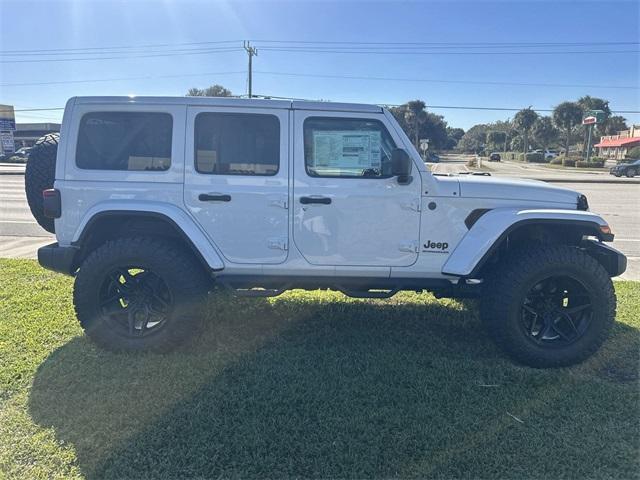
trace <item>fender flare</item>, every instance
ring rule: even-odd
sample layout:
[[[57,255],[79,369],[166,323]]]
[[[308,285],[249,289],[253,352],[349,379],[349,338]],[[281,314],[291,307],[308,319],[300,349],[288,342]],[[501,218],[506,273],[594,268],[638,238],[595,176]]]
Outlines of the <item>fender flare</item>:
[[[590,212],[574,210],[540,209],[496,208],[486,212],[476,221],[458,244],[443,266],[442,273],[446,275],[471,278],[475,275],[510,233],[523,226],[532,224],[553,225],[570,225],[584,228],[600,240],[613,241],[613,235],[603,233],[601,228],[608,225],[599,215]]]
[[[71,245],[76,246],[81,245],[84,238],[95,222],[107,216],[128,215],[161,219],[172,225],[201,261],[212,270],[219,271],[225,268],[221,255],[214,244],[187,213],[176,206],[157,202],[135,202],[107,201],[95,205],[85,213],[74,234],[71,241]]]

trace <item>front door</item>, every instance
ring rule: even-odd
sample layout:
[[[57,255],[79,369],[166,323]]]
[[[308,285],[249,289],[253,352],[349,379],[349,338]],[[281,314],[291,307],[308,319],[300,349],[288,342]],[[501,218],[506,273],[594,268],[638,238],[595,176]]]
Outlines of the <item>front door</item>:
[[[293,235],[296,246],[309,263],[318,265],[353,266],[408,266],[416,262],[419,243],[421,186],[419,174],[414,166],[414,180],[408,184],[399,184],[397,178],[391,175],[391,151],[402,143],[394,131],[386,127],[386,120],[383,114],[342,114],[338,117],[332,113],[297,110],[294,115],[295,148],[294,155]]]
[[[185,158],[185,177],[184,198],[186,206],[227,260],[234,263],[271,264],[284,262],[287,256],[288,242],[288,147],[289,129],[288,110],[276,109],[222,107],[189,107],[187,114],[187,136]]]

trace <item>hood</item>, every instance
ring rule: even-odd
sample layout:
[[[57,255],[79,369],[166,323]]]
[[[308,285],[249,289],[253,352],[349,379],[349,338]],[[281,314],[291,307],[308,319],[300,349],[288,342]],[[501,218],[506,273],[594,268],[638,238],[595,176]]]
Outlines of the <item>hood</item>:
[[[574,210],[577,206],[579,193],[569,189],[557,187],[541,181],[489,176],[466,176],[462,175],[458,177],[461,197],[472,198],[484,198],[540,202],[569,206]]]

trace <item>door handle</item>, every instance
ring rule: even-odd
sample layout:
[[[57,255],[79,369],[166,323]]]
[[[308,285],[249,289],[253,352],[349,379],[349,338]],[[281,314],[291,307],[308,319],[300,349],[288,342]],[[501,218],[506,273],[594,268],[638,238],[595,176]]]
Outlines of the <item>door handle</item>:
[[[198,196],[199,201],[218,201],[227,202],[231,201],[231,196],[227,194],[207,194],[203,193]]]
[[[323,204],[327,205],[332,203],[332,199],[328,197],[300,197],[300,203],[303,204]]]

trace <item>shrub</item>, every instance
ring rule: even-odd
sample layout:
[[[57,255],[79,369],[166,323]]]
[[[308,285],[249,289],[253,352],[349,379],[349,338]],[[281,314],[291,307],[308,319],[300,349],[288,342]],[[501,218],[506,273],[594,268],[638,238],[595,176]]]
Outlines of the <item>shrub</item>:
[[[640,159],[640,146],[636,146],[628,150],[626,156],[627,159]]]
[[[557,165],[562,165],[564,157],[562,156],[557,156],[552,159],[551,158],[550,164]]]
[[[574,158],[563,158],[562,161],[562,165],[566,167],[575,167],[576,163],[576,159]]]
[[[595,160],[593,161],[588,161],[590,162],[583,161],[579,161],[575,162],[575,166],[579,168],[600,168],[604,167],[604,160]]]
[[[503,152],[505,153],[500,153],[502,159],[504,160],[508,160],[515,161],[519,159],[519,156],[520,154],[516,152]]]

